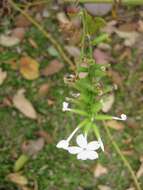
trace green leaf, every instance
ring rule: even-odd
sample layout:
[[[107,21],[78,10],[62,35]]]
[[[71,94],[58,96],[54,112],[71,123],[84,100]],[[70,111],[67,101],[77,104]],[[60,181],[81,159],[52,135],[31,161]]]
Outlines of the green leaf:
[[[95,18],[90,15],[86,12],[85,13],[85,22],[87,30],[87,33],[89,33],[89,35],[92,35],[99,31],[103,26],[105,26],[106,23],[104,19],[100,17],[97,17]]]
[[[108,115],[97,115],[96,117],[95,115],[95,120],[112,120],[113,117]]]
[[[88,114],[84,111],[76,109],[72,109],[69,111],[83,116],[88,116]]]
[[[25,164],[26,164],[29,159],[29,157],[27,155],[23,154],[17,159],[19,160],[16,160],[14,167],[14,171],[16,172],[23,168]]]
[[[98,36],[93,40],[92,40],[91,44],[94,46],[100,44],[102,42],[109,41],[109,35],[106,33],[102,33],[104,34],[101,34]]]

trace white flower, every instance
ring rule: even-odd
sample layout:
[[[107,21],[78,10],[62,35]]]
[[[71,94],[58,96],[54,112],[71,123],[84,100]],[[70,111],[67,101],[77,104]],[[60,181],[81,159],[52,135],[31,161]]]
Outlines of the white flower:
[[[121,117],[112,117],[112,119],[125,121],[126,119],[127,121],[127,116],[125,114],[121,114]]]
[[[61,148],[67,150],[69,145],[70,140],[71,140],[74,135],[79,129],[79,127],[77,127],[69,136],[66,140],[64,139],[58,142],[56,146],[57,148]]]
[[[93,160],[98,158],[98,154],[95,150],[99,149],[100,147],[100,145],[98,141],[93,141],[89,143],[87,141],[86,137],[81,134],[77,136],[76,141],[79,146],[72,146],[67,148],[69,149],[67,149],[69,153],[73,154],[77,154],[77,159],[86,160],[88,159]]]
[[[61,142],[60,140],[56,146],[57,148],[61,148],[67,150],[68,146],[69,146],[69,142],[66,140],[61,140]]]
[[[68,108],[69,104],[68,102],[67,102],[63,102],[63,106],[62,111],[70,111],[72,109]]]

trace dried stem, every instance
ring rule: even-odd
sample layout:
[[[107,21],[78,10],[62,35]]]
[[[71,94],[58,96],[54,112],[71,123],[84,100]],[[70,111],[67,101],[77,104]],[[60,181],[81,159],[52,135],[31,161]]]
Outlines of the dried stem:
[[[64,61],[70,65],[71,69],[74,69],[75,65],[74,67],[74,64],[67,55],[64,51],[62,47],[61,46],[60,44],[59,46],[59,42],[57,42],[51,34],[52,33],[50,33],[46,31],[45,30],[38,22],[31,17],[28,13],[23,10],[15,3],[11,0],[10,3],[14,9],[18,11],[26,17],[33,25],[37,27],[38,30],[42,32],[42,33],[53,45],[57,50],[59,53],[61,57]]]

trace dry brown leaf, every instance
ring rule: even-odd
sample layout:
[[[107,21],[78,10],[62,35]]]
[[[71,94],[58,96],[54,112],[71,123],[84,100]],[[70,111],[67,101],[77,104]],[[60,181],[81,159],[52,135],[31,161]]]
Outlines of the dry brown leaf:
[[[129,32],[122,31],[118,30],[116,30],[116,34],[121,38],[123,38],[125,40],[124,43],[125,45],[130,47],[133,46],[139,37],[139,33],[135,31]]]
[[[98,185],[98,189],[101,190],[110,190],[112,189],[108,186],[104,185]]]
[[[115,100],[114,95],[112,92],[111,94],[110,94],[103,99],[102,104],[102,111],[106,113],[111,109],[114,102],[114,98]]]
[[[30,156],[36,156],[39,152],[40,151],[43,149],[45,143],[44,138],[39,138],[36,140],[30,140],[26,142],[25,141],[22,145],[22,151]]]
[[[43,130],[41,130],[37,132],[36,133],[37,136],[42,138],[48,143],[52,143],[53,140],[50,134],[47,132]]]
[[[48,102],[48,106],[53,106],[55,103],[55,101],[51,99],[48,99],[47,102]]]
[[[79,48],[75,47],[77,46],[73,46],[69,45],[71,46],[67,45],[69,46],[65,46],[65,48],[69,54],[70,55],[74,57],[75,58],[79,58],[80,56],[80,52]]]
[[[107,73],[110,78],[112,79],[113,83],[114,83],[119,86],[121,87],[123,82],[123,77],[116,71],[112,69],[109,69]]]
[[[133,187],[129,187],[129,188],[125,190],[135,190],[135,188]]]
[[[11,47],[16,45],[19,44],[20,41],[19,38],[18,38],[14,36],[10,36],[2,34],[1,36],[0,34],[0,45],[1,45],[5,47]]]
[[[46,84],[42,84],[39,89],[38,94],[40,97],[46,97],[49,91],[50,86],[48,85],[50,84],[44,83]]]
[[[125,126],[124,125],[124,124],[120,122],[115,120],[110,120],[112,121],[106,121],[106,125],[111,128],[117,130],[123,130]]]
[[[12,30],[12,36],[16,37],[17,38],[21,41],[24,39],[25,32],[26,32],[25,28],[19,27],[20,28],[16,28]]]
[[[110,57],[108,53],[96,48],[93,53],[93,56],[97,64],[105,64],[109,63],[110,59]]]
[[[108,173],[108,169],[102,165],[98,163],[94,168],[93,173],[95,178],[97,178]]]
[[[12,182],[18,184],[16,185],[24,186],[28,184],[28,182],[27,178],[19,173],[12,173],[7,176],[8,180],[10,180]]]
[[[139,32],[143,32],[143,21],[141,20],[139,20],[138,23],[138,30]]]
[[[13,104],[15,108],[16,108],[27,117],[31,119],[37,119],[37,114],[33,106],[29,100],[25,98],[27,97],[24,96],[25,91],[24,89],[20,89],[16,94],[15,96],[14,94],[13,100]]]
[[[31,22],[23,15],[22,14],[18,15],[15,19],[15,23],[16,27],[27,27],[31,25]]]
[[[64,65],[57,60],[54,60],[50,62],[48,66],[41,71],[42,75],[47,76],[49,76],[59,72],[64,66]]]
[[[123,149],[122,154],[126,156],[130,156],[134,155],[134,151],[132,150],[124,150]]]
[[[7,72],[2,70],[2,68],[0,68],[0,85],[2,85],[7,76]]]
[[[32,80],[37,79],[39,76],[39,63],[37,61],[30,57],[26,56],[24,58],[23,56],[20,60],[20,72],[25,79]]]

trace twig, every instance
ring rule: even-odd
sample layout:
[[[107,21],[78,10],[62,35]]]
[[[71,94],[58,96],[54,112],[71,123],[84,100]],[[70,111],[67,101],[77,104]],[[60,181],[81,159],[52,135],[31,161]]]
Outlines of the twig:
[[[62,47],[59,44],[49,32],[45,31],[45,29],[35,20],[28,14],[20,8],[19,7],[18,5],[11,0],[10,1],[10,3],[14,9],[18,11],[26,17],[33,25],[37,27],[38,30],[42,32],[45,37],[50,41],[57,50],[61,56],[61,57],[64,61],[70,65],[71,69],[74,69],[75,67],[73,62],[72,62],[64,51]]]
[[[124,4],[127,5],[142,5],[143,4],[143,0],[115,0],[118,2],[124,5]],[[78,0],[79,3],[113,3],[116,1],[114,0]],[[64,2],[76,2],[76,0],[64,0]]]
[[[112,136],[109,129],[104,122],[103,122],[105,130],[108,136],[111,141],[112,144],[116,151],[117,152],[124,163],[126,167],[127,167],[131,175],[137,190],[141,190],[141,188],[139,184],[135,174],[131,166],[128,161],[122,153],[119,147],[112,137]]]

